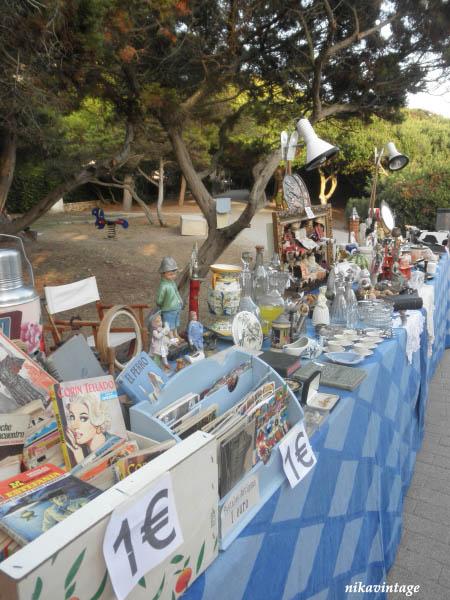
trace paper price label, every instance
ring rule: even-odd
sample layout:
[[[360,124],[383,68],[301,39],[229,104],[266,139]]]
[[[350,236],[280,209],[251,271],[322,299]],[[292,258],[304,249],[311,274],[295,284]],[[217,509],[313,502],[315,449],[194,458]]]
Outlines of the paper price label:
[[[279,443],[279,447],[282,458],[284,470],[292,489],[304,478],[317,462],[302,422],[292,428],[287,436]]]
[[[234,488],[231,497],[223,504],[220,515],[221,529],[221,534],[223,538],[236,523],[242,519],[254,506],[258,505],[260,501],[259,486],[257,477],[253,476],[246,479]]]
[[[308,218],[313,219],[315,218],[315,216],[311,208],[312,207],[307,206],[306,208],[305,206],[305,212]]]
[[[163,561],[184,542],[174,499],[171,476],[167,472],[137,500],[115,510],[112,514],[107,527],[103,543],[103,553],[113,587],[118,600],[123,600],[138,582],[140,578]]]

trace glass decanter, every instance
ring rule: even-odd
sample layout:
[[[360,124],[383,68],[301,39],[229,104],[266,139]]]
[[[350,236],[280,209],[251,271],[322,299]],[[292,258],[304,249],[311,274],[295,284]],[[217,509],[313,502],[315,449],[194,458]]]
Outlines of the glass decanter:
[[[246,311],[250,312],[259,318],[260,310],[252,298],[253,286],[252,288],[253,276],[252,272],[250,269],[250,265],[252,261],[252,257],[250,252],[243,252],[241,259],[243,266],[240,276],[241,296],[238,311]]]
[[[336,276],[335,285],[336,291],[334,299],[331,308],[330,316],[330,320],[331,324],[336,325],[347,326],[347,304],[345,298],[345,290],[343,278],[339,276]]]
[[[272,322],[285,311],[285,304],[283,299],[277,288],[278,281],[275,273],[271,273],[266,280],[266,287],[264,293],[259,296],[257,302],[260,312],[260,317],[264,334],[269,334]]]
[[[259,299],[266,293],[268,286],[268,273],[266,268],[264,265],[264,246],[257,245],[256,248],[256,253],[255,266],[253,272],[252,282],[253,288],[253,299],[258,305],[260,304]]]
[[[348,328],[352,329],[356,328],[359,317],[358,316],[358,303],[355,294],[353,290],[353,282],[351,276],[347,276],[345,279],[345,297],[347,313],[347,319],[346,324]]]

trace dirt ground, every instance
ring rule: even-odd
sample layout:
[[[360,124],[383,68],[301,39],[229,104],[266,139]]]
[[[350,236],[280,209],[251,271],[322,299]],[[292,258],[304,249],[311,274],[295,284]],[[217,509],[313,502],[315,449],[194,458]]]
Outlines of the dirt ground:
[[[138,210],[127,216],[129,223],[128,229],[117,227],[117,240],[107,239],[105,230],[96,230],[91,213],[49,213],[32,226],[38,233],[37,242],[26,242],[26,252],[33,266],[37,289],[43,296],[43,286],[64,284],[94,275],[96,276],[101,298],[106,303],[119,304],[146,303],[155,306],[155,296],[159,281],[158,270],[162,256],[172,255],[182,269],[189,260],[195,240],[201,244],[203,238],[179,235],[179,214],[200,212],[192,199],[180,207],[174,202],[165,204],[164,212],[168,225],[164,229],[155,224],[151,226]],[[256,243],[266,243],[266,224],[271,222],[271,210],[265,209],[255,216],[250,229],[245,230],[220,258],[219,262],[239,264],[242,250],[253,250]],[[200,319],[206,324],[209,320],[206,298],[207,281],[202,284]],[[86,318],[95,318],[95,306],[74,313]],[[233,202],[232,219],[236,218],[243,205]],[[105,207],[106,216],[121,207]]]

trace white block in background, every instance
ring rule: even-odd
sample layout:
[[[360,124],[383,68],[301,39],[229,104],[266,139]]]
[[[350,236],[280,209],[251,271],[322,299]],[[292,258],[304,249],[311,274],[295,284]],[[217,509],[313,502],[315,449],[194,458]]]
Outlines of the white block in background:
[[[208,231],[206,219],[201,215],[180,215],[180,221],[181,235],[190,236],[206,236]]]
[[[218,214],[222,214],[231,212],[231,198],[227,197],[218,197],[220,198],[215,198],[216,207],[216,211]]]
[[[265,251],[266,260],[270,260],[275,252],[274,247],[273,226],[272,222],[268,222],[266,225],[266,238],[267,236],[266,245],[266,253]]]
[[[216,218],[217,216],[217,228],[221,228],[225,227],[229,225],[229,213],[223,213],[225,214],[217,213]]]

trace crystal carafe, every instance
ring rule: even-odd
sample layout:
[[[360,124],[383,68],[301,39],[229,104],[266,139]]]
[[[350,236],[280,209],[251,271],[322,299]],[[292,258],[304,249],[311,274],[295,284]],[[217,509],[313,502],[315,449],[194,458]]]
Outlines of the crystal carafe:
[[[347,326],[347,306],[345,298],[345,289],[344,285],[343,278],[339,276],[336,276],[335,284],[336,290],[335,296],[332,305],[331,309],[330,320],[331,324],[336,325]]]
[[[358,315],[358,303],[353,289],[351,276],[347,276],[345,279],[345,297],[347,313],[347,321],[346,323],[347,327],[352,329],[356,327],[359,318]]]
[[[268,285],[268,275],[266,267],[264,265],[264,246],[258,245],[256,247],[256,253],[255,266],[253,272],[253,300],[260,306],[260,297],[264,295],[267,291]]]
[[[283,299],[277,288],[278,283],[277,274],[278,273],[274,272],[269,274],[266,280],[266,287],[264,293],[260,295],[257,302],[260,312],[260,317],[262,324],[263,333],[269,334],[272,322],[284,312],[285,304]]]
[[[259,314],[260,312],[258,307],[252,298],[252,282],[253,280],[252,273],[249,266],[252,260],[250,252],[243,252],[241,260],[243,265],[243,268],[240,275],[241,295],[238,312],[245,311],[250,312],[259,318]]]

